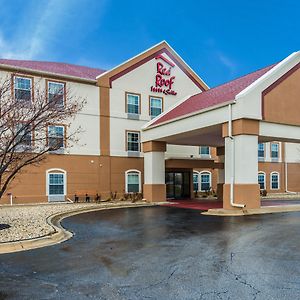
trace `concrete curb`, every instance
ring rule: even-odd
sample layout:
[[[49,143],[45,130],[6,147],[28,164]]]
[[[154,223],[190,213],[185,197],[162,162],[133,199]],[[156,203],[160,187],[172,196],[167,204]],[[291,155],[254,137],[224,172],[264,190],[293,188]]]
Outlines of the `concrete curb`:
[[[241,216],[254,215],[265,214],[276,213],[291,212],[295,212],[300,211],[300,205],[286,205],[282,206],[270,206],[262,207],[259,209],[247,209],[235,210],[215,209],[210,209],[206,212],[205,212],[200,213],[204,215],[221,216],[225,216],[223,217],[230,216]]]
[[[22,251],[30,250],[54,245],[65,241],[69,239],[73,236],[73,233],[67,230],[62,227],[61,222],[64,219],[78,214],[96,211],[105,210],[126,208],[145,207],[149,207],[159,205],[156,203],[143,203],[141,204],[130,204],[114,206],[106,207],[102,207],[84,208],[72,211],[54,214],[54,215],[47,217],[46,221],[49,225],[53,227],[54,231],[48,235],[32,239],[9,242],[0,243],[0,254],[12,253]]]

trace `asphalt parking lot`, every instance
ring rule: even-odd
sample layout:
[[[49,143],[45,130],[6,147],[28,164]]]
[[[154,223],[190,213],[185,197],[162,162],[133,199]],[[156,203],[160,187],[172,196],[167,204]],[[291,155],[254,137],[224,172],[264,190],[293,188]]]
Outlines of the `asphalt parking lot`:
[[[74,237],[65,243],[50,247],[11,254],[0,255],[0,299],[223,299],[300,299],[300,212],[238,217],[217,217],[200,215],[199,211],[166,207],[148,207],[100,211],[74,216],[63,221],[63,226],[76,233]]]

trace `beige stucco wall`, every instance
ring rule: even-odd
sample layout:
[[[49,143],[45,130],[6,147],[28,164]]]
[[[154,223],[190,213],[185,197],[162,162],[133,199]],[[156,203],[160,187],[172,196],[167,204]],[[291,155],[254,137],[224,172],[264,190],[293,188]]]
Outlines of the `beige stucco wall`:
[[[42,91],[46,90],[46,79],[50,80],[52,79],[67,83],[66,84],[66,88],[69,92],[69,97],[73,100],[78,100],[85,99],[86,103],[82,110],[75,116],[74,120],[71,120],[71,125],[67,132],[75,132],[79,125],[82,129],[82,133],[77,135],[79,142],[76,144],[70,144],[71,148],[66,148],[64,152],[75,155],[100,155],[100,132],[99,109],[99,88],[95,85],[76,82],[72,82],[65,80],[59,80],[55,78],[44,77],[29,75],[33,77],[34,83],[34,89]],[[4,71],[0,71],[0,80],[11,79],[13,72]],[[20,72],[21,73],[17,73],[18,76],[27,75]]]
[[[172,67],[171,75],[176,77],[172,89],[177,92],[177,96],[169,95],[165,95],[161,93],[155,93],[150,91],[150,87],[155,84],[156,68],[157,60],[154,58],[112,82],[112,87],[110,90],[110,103],[111,121],[110,125],[111,131],[110,135],[111,145],[111,156],[128,156],[125,147],[125,130],[133,130],[140,131],[142,126],[151,120],[149,113],[149,95],[163,97],[164,109],[165,110],[182,100],[186,96],[201,92],[201,91],[183,71],[178,66]],[[141,94],[141,112],[139,120],[132,120],[127,118],[127,114],[125,110],[125,92],[129,92]],[[170,146],[168,149],[168,153],[173,154],[179,154],[179,156],[187,156],[198,153],[197,148],[181,148]],[[172,61],[166,54],[162,54],[168,59]]]

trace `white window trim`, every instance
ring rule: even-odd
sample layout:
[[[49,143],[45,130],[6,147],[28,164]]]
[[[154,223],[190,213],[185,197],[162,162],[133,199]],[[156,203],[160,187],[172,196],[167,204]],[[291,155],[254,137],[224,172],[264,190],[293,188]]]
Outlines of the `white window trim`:
[[[129,131],[128,129],[126,136],[126,144],[127,152],[140,153],[141,151],[141,135],[139,131]],[[129,133],[138,134],[138,149],[137,151],[131,150],[129,150],[129,138],[128,140]]]
[[[263,190],[267,189],[266,188],[266,173],[262,171],[260,171],[259,170],[258,175],[263,175],[264,177],[264,189]]]
[[[141,96],[138,94],[127,92],[126,95],[126,106],[127,114],[137,115],[141,115]],[[138,113],[134,113],[128,112],[128,96],[133,96],[138,97]]]
[[[266,147],[265,143],[258,143],[258,145],[261,144],[263,145],[263,148],[264,156],[258,156],[259,159],[265,159],[266,151]],[[258,153],[259,151],[259,145],[258,147]]]
[[[48,133],[47,131],[48,137],[48,141],[50,137],[49,131],[49,127],[59,127],[63,128],[63,147],[60,147],[59,149],[55,150],[56,151],[60,149],[66,149],[64,148],[66,148],[65,141],[65,126],[61,125],[48,125],[47,129]],[[49,140],[48,142],[48,147],[49,145]]]
[[[280,188],[280,173],[275,171],[274,171],[270,173],[270,189],[273,190],[279,190]],[[272,188],[272,176],[273,174],[277,174],[278,176],[278,188]]]
[[[58,168],[52,168],[47,170],[46,171],[46,196],[49,196],[49,174],[63,174],[64,178],[64,196],[68,195],[67,194],[67,172],[65,170]]]
[[[32,78],[24,76],[22,76],[14,75],[13,78],[13,95],[15,100],[16,98],[15,92],[16,88],[16,80],[17,78],[21,79],[25,79],[30,80],[30,101],[31,103],[33,99],[31,98],[33,98],[32,95]],[[22,101],[22,99],[20,100],[18,99],[17,101]]]
[[[199,186],[198,184],[199,190],[201,192],[205,192],[205,190],[202,190],[201,187],[201,175],[204,173],[208,173],[210,175],[209,180],[210,188],[212,188],[212,173],[209,171],[204,171],[206,170],[199,172],[199,178],[198,176],[199,180],[199,184],[198,182]]]
[[[163,98],[160,97],[150,96],[150,100],[149,100],[150,102],[150,106],[149,104],[150,110],[149,115],[150,113],[151,118],[154,118],[158,116],[157,114],[157,116],[151,115],[151,108],[152,108],[151,104],[151,100],[153,99],[160,100],[161,105],[160,109],[161,107],[161,113],[159,114],[160,116],[163,111]]]
[[[199,153],[200,157],[209,158],[211,157],[211,147],[209,146],[199,146]],[[209,151],[209,154],[201,154],[201,147],[208,147]]]
[[[138,173],[139,179],[139,193],[141,193],[141,171],[134,169],[129,169],[131,170],[127,170],[125,173],[125,192],[128,193],[128,173]]]
[[[193,171],[193,176],[195,173],[198,177],[197,183],[198,185],[198,190],[197,190],[199,193],[200,189],[199,191],[200,183],[199,185],[200,179],[200,172],[198,171]],[[194,185],[194,181],[193,179],[193,183]]]
[[[48,102],[49,100],[49,96],[50,86],[49,88],[50,83],[52,83],[57,84],[62,86],[63,94],[62,93],[63,97],[63,108],[65,105],[65,100],[66,102],[65,95],[65,84],[61,82],[58,82],[49,80],[48,82],[47,80],[47,92],[48,90],[47,94]]]
[[[274,160],[275,161],[280,159],[280,152],[281,150],[280,143],[275,142],[271,142],[270,145],[270,154],[271,160]],[[272,145],[277,145],[277,157],[272,157],[272,151],[273,153],[272,149]]]

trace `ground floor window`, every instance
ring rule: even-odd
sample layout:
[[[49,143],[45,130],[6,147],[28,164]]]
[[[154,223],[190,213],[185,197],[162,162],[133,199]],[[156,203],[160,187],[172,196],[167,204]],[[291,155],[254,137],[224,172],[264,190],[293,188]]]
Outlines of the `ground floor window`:
[[[63,201],[65,196],[67,193],[67,178],[66,174],[68,173],[62,169],[48,169],[46,173],[46,194],[48,197],[49,201]]]
[[[203,191],[209,191],[211,188],[211,173],[206,171],[205,172],[201,172],[200,175],[200,190]]]
[[[60,173],[53,173],[49,174],[49,195],[64,195],[64,174]]]
[[[260,185],[260,189],[263,190],[265,190],[265,185],[266,187],[265,180],[265,173],[261,172],[260,172],[258,174],[258,184]]]
[[[195,188],[193,188],[196,193],[199,189],[199,173],[195,172],[193,174],[193,187]]]
[[[279,173],[277,172],[272,172],[271,175],[271,189],[279,189]]]
[[[125,189],[127,193],[136,193],[141,192],[141,172],[137,170],[128,170],[130,171],[126,171],[125,178],[126,183],[126,187]]]

